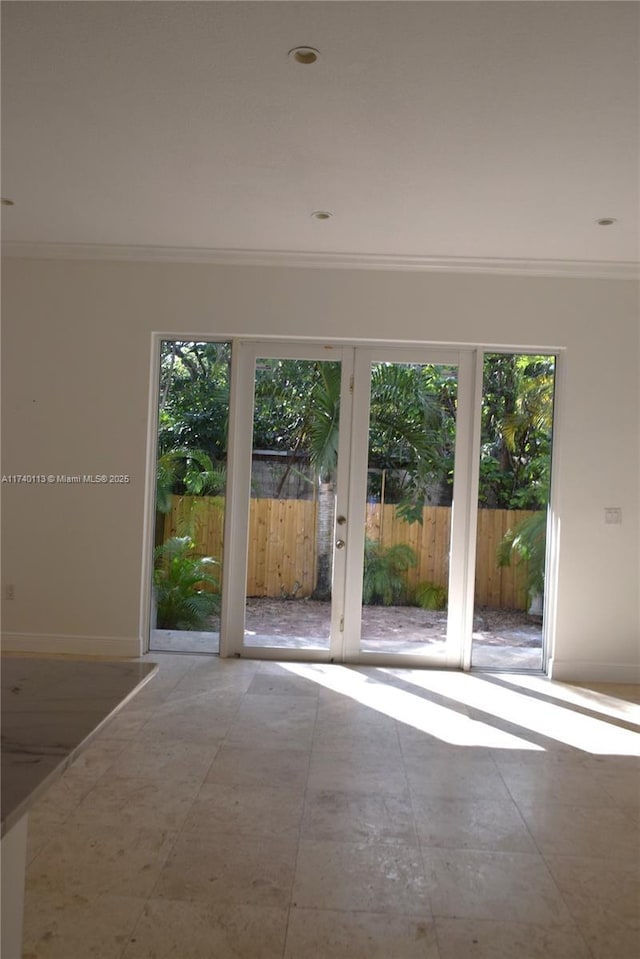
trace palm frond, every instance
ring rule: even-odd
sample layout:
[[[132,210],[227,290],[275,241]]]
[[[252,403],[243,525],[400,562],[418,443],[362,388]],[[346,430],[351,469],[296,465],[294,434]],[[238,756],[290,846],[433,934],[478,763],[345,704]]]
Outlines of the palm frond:
[[[219,607],[219,581],[212,571],[219,562],[212,557],[199,557],[194,554],[195,544],[189,535],[169,539],[155,550],[154,584],[157,609],[157,627],[163,629],[202,629],[208,619]]]
[[[366,538],[365,543],[363,589],[363,604],[389,605],[401,601],[406,591],[406,579],[404,574],[418,562],[415,552],[408,544],[403,543],[395,544],[387,549]]]
[[[520,522],[506,532],[497,549],[497,562],[500,567],[510,566],[514,563],[527,563],[527,588],[530,594],[538,592],[542,593],[544,588],[544,571],[546,552],[546,538],[547,516],[546,511],[538,511]]]
[[[309,441],[309,454],[311,463],[319,474],[331,473],[336,469],[339,437],[339,423],[341,372],[341,364],[331,362],[323,362],[320,366],[320,376],[313,388],[309,401],[309,415],[305,430]]]

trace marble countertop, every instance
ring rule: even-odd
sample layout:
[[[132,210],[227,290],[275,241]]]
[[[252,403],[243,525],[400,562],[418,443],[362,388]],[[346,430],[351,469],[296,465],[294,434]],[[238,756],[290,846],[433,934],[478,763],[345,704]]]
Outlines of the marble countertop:
[[[35,800],[67,767],[87,743],[108,721],[157,671],[157,664],[134,661],[84,661],[3,656],[1,669],[2,703],[2,763],[1,798],[3,835],[21,818]]]

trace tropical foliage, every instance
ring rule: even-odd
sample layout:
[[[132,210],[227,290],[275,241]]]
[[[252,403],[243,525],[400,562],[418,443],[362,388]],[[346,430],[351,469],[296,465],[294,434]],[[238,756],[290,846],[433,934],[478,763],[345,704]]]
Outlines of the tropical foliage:
[[[544,588],[544,577],[546,542],[546,532],[547,516],[546,511],[539,511],[522,521],[507,532],[498,547],[497,554],[498,566],[509,566],[513,564],[526,563],[527,577],[527,590],[531,598],[537,594],[543,594]]]
[[[527,589],[530,597],[544,592],[547,514],[550,480],[555,361],[553,356],[502,355],[494,354],[485,357],[485,376],[483,424],[487,436],[493,436],[493,443],[483,444],[483,461],[486,467],[488,452],[493,455],[493,478],[480,489],[489,498],[512,509],[531,509],[539,511],[508,530],[497,550],[498,566],[526,563]]]
[[[418,562],[415,552],[408,544],[401,543],[385,548],[367,538],[365,542],[363,586],[363,603],[388,606],[402,602],[406,595],[406,572]]]
[[[496,353],[485,355],[483,396],[480,503],[495,508],[533,508],[546,502],[549,473],[554,366],[553,356]],[[429,483],[439,483],[444,491],[451,489],[457,396],[456,370],[442,365],[375,363],[372,372],[370,440],[370,468],[397,472],[387,487],[388,503],[419,498]],[[254,448],[309,454],[324,472],[330,472],[336,456],[340,383],[340,363],[289,359],[261,359],[256,375],[254,429]],[[226,459],[229,394],[230,344],[167,341],[162,346],[160,385],[159,455],[182,450],[201,450],[215,467]]]
[[[213,572],[217,562],[213,557],[199,557],[194,554],[195,544],[190,536],[171,538],[155,550],[154,586],[157,612],[157,629],[197,630],[204,628],[210,616],[219,610],[218,578]]]
[[[457,397],[457,377],[454,369],[436,365],[377,363],[372,368],[370,421],[369,466],[386,472],[385,502],[398,504],[398,513],[409,522],[422,521],[422,510],[431,490],[436,490],[440,504],[451,503]]]
[[[430,581],[426,581],[418,584],[414,592],[414,601],[416,605],[428,610],[441,610],[446,608],[447,604],[447,591],[445,587],[439,584]]]
[[[457,380],[454,368],[431,364],[375,363],[372,370],[369,466],[371,470],[370,494],[379,493],[380,471],[386,471],[385,502],[399,504],[408,519],[415,519],[430,490],[438,490],[440,503],[450,502],[457,404]],[[484,372],[479,503],[487,507],[513,509],[532,509],[546,505],[548,496],[553,400],[554,356],[496,353],[485,355]],[[230,344],[165,341],[162,346],[160,384],[159,455],[177,492],[202,492],[221,491],[221,467],[226,461],[230,371]],[[323,482],[331,476],[336,464],[339,421],[340,363],[289,359],[263,359],[256,370],[254,429],[254,448],[279,451],[309,458]]]
[[[226,472],[223,464],[214,465],[208,454],[202,450],[185,448],[170,451],[158,457],[157,474],[156,510],[164,515],[171,510],[172,494],[177,491],[192,495],[215,495],[223,492],[226,480]]]
[[[547,507],[550,475],[555,357],[517,354],[486,354],[484,364],[483,401],[479,503],[485,506],[508,509],[535,509]]]
[[[549,488],[555,357],[508,353],[487,353],[484,362],[479,505],[487,508],[540,510],[542,517],[533,531],[527,526],[510,530],[500,548],[500,564],[526,560],[531,581],[539,584],[544,572],[544,535]],[[378,362],[372,366],[369,437],[369,496],[395,505],[406,522],[421,522],[424,504],[435,501],[439,505],[451,504],[457,407],[457,370],[446,365]],[[310,484],[315,483],[319,513],[316,599],[328,598],[330,594],[341,381],[341,364],[330,360],[262,359],[256,364],[253,448],[283,453],[284,467],[277,494],[282,496],[288,472],[299,469]],[[228,422],[231,344],[167,340],[162,346],[159,407],[158,511],[167,510],[172,492],[205,495],[224,493]],[[370,547],[367,559],[372,571],[364,591],[378,602],[389,595],[388,588],[373,589],[375,564],[385,565]],[[426,592],[419,602],[439,602],[442,598]],[[389,580],[404,572],[387,565]]]
[[[160,389],[158,435],[159,456],[176,449],[203,450],[215,464],[226,459],[231,354],[230,343],[163,341],[161,348],[160,369]]]

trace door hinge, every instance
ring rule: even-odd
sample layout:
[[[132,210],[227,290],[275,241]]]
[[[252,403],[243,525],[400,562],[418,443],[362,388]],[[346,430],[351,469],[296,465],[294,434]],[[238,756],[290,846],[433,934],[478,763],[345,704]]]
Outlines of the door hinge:
[[[339,629],[340,632],[344,632],[344,616],[343,614],[340,618]]]
[[[354,389],[354,376],[352,373],[350,376],[349,387],[350,393],[353,393]]]

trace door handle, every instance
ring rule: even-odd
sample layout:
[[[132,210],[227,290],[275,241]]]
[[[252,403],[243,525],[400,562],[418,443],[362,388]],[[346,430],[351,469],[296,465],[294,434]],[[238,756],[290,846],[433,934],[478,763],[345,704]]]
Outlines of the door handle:
[[[336,548],[339,549],[343,549],[345,545],[345,544],[344,540],[338,539],[335,544]]]
[[[339,515],[336,521],[338,525],[344,525],[346,522],[346,517],[343,515]]]

